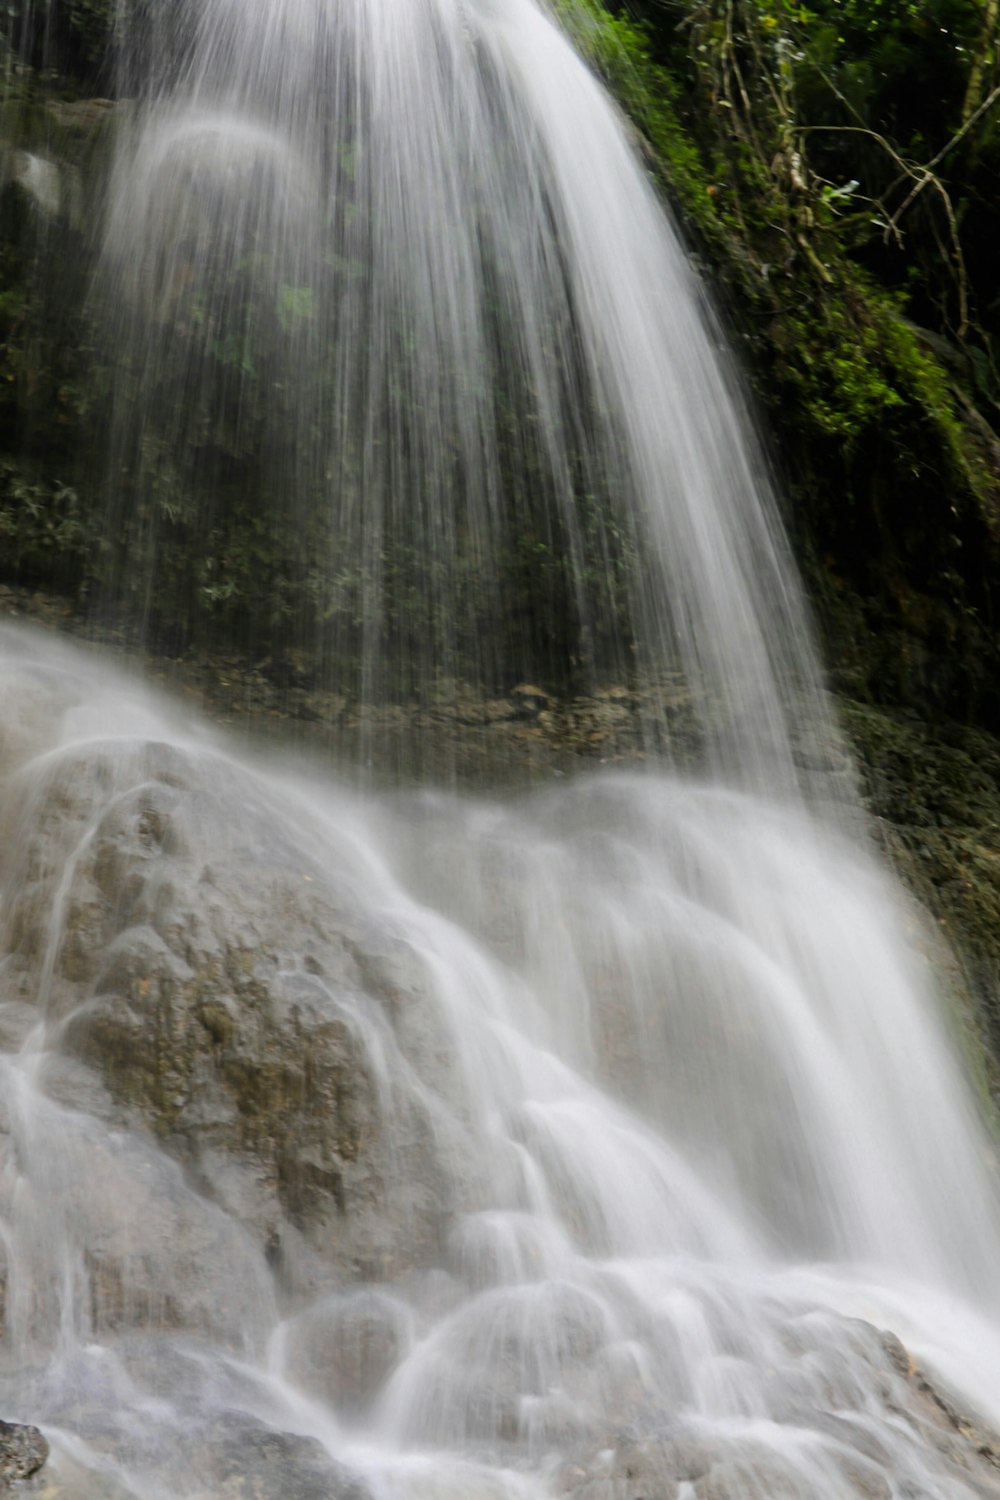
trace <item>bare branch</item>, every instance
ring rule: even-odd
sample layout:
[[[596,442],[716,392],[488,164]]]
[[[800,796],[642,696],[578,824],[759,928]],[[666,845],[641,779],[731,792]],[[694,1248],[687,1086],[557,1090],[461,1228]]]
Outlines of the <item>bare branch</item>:
[[[1000,86],[997,86],[970,118],[934,158],[921,169],[922,175],[893,216],[891,224],[895,230],[901,218],[926,187],[932,184],[941,185],[933,170],[954,148],[975,124],[1000,98]]]

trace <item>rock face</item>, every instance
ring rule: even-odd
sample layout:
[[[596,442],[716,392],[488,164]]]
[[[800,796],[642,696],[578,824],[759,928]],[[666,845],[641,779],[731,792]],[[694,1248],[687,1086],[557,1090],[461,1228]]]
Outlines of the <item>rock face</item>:
[[[23,768],[9,784],[4,809],[8,1028],[23,1035],[44,1021],[40,1074],[45,1098],[33,1097],[34,1139],[69,1141],[37,1161],[37,1242],[62,1237],[46,1216],[57,1209],[84,1248],[83,1324],[97,1331],[134,1326],[194,1327],[239,1343],[270,1318],[271,1280],[290,1297],[349,1281],[394,1278],[437,1257],[458,1193],[476,1195],[476,1173],[451,1170],[462,1157],[463,1098],[445,1025],[436,1011],[419,961],[388,915],[379,916],[380,883],[347,829],[320,829],[310,847],[302,817],[292,839],[283,810],[250,775],[220,757],[139,739],[79,744]],[[7,1314],[25,1337],[41,1331],[39,1274],[11,1275]],[[65,1110],[81,1111],[71,1132],[59,1130]],[[203,1266],[219,1268],[215,1279],[199,1279]]]
[[[291,1322],[286,1335],[286,1359],[296,1382],[328,1402],[336,1411],[353,1414],[367,1409],[413,1340],[413,1314],[397,1299],[377,1290],[361,1289],[327,1297]]]
[[[349,794],[315,799],[180,737],[170,745],[150,735],[164,720],[126,713],[36,663],[0,682],[0,944],[6,956],[0,1007],[0,1392],[58,1432],[86,1434],[86,1452],[56,1443],[45,1491],[70,1500],[131,1500],[131,1474],[156,1475],[164,1493],[307,1500],[357,1500],[365,1488],[317,1439],[302,1437],[258,1369],[283,1312],[288,1311],[288,1364],[299,1385],[349,1411],[369,1404],[412,1337],[403,1301],[380,1291],[442,1260],[447,1228],[482,1189],[469,1141],[474,1104],[465,1097],[447,1017],[440,1009],[428,959],[408,934],[406,909],[352,815]],[[37,1469],[48,1449],[32,1428],[0,1433],[0,1487]],[[52,1350],[69,1351],[54,1376]]]
[[[45,1463],[49,1454],[48,1443],[36,1427],[0,1421],[0,1484],[7,1485],[27,1478],[37,1472]]]
[[[858,1401],[848,1376],[836,1393],[837,1412],[812,1407],[795,1398],[781,1415],[786,1444],[763,1443],[760,1432],[733,1430],[727,1435],[682,1420],[646,1433],[636,1426],[613,1435],[600,1452],[580,1453],[561,1472],[557,1489],[571,1500],[773,1500],[814,1500],[821,1494],[853,1500],[894,1500],[895,1496],[945,1493],[968,1500],[996,1500],[1000,1493],[1000,1457],[996,1437],[970,1422],[936,1389],[895,1337],[858,1322],[852,1329],[853,1352],[876,1378],[877,1403],[895,1420],[883,1428],[871,1421],[874,1407]]]

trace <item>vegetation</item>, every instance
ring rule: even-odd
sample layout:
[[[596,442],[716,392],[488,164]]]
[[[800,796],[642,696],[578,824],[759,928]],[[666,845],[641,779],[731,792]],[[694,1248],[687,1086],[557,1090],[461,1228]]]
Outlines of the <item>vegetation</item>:
[[[789,523],[806,569],[838,684],[858,697],[928,707],[998,726],[997,591],[1000,536],[1000,304],[995,287],[995,246],[1000,240],[1000,103],[996,8],[991,0],[936,0],[933,5],[828,0],[809,6],[777,0],[637,0],[639,20],[607,15],[599,0],[563,0],[579,39],[648,141],[651,167],[662,177],[712,278],[783,457]]]

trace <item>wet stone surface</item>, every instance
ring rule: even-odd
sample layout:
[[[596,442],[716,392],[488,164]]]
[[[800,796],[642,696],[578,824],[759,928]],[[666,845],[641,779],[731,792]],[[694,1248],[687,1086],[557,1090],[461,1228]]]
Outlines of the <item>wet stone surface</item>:
[[[6,1485],[28,1478],[42,1468],[49,1456],[49,1445],[40,1431],[32,1426],[0,1421],[0,1484]]]

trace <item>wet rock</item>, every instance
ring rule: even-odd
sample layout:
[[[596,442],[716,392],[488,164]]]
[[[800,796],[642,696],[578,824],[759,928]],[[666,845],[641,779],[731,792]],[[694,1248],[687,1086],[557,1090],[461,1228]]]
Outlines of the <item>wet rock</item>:
[[[561,1477],[561,1489],[575,1500],[662,1500],[674,1500],[682,1485],[691,1486],[706,1478],[713,1465],[713,1443],[692,1433],[679,1430],[668,1435],[620,1436],[609,1447],[585,1464],[566,1466]]]
[[[0,1483],[7,1484],[25,1479],[37,1472],[45,1463],[49,1454],[49,1445],[40,1431],[32,1426],[10,1423],[0,1420]]]
[[[821,1476],[797,1475],[772,1455],[762,1455],[754,1458],[716,1462],[706,1476],[695,1484],[694,1493],[698,1500],[743,1500],[815,1500],[822,1491],[816,1488],[817,1479],[822,1482]]]
[[[349,1415],[368,1408],[413,1338],[412,1315],[399,1300],[377,1291],[359,1290],[330,1298],[307,1311],[289,1327],[286,1340],[286,1367],[293,1380],[328,1401],[335,1409]]]
[[[270,1421],[246,1408],[268,1404],[268,1385],[243,1361],[221,1359],[203,1343],[176,1343],[166,1337],[130,1336],[117,1343],[113,1352],[93,1346],[70,1357],[57,1384],[43,1376],[33,1394],[48,1402],[52,1426],[81,1435],[83,1444],[57,1442],[44,1475],[27,1486],[48,1500],[132,1500],[134,1476],[141,1475],[140,1492],[202,1500],[364,1500],[368,1492],[362,1481],[315,1439],[285,1430],[281,1420],[286,1411],[269,1412]]]
[[[684,1482],[692,1483],[707,1475],[712,1463],[710,1450],[705,1442],[691,1435],[684,1434],[672,1439],[652,1438],[621,1443],[616,1449],[611,1472],[614,1479],[627,1481],[640,1493],[656,1494]]]
[[[980,1084],[983,1103],[996,1120],[1000,1093],[1000,825],[1000,740],[979,728],[941,718],[928,723],[915,714],[843,700],[838,707],[856,753],[863,797],[877,820],[876,833],[888,858],[933,920],[929,923],[911,917],[916,943],[954,1007],[956,1026],[968,1066]]]
[[[811,1500],[831,1494],[846,1500],[938,1500],[954,1495],[1000,1500],[1000,1454],[994,1437],[960,1412],[917,1365],[899,1340],[857,1320],[828,1316],[790,1322],[782,1333],[792,1360],[785,1382],[773,1384],[768,1401],[766,1382],[759,1385],[760,1413],[747,1420],[732,1413],[716,1421],[704,1417],[691,1427],[663,1428],[661,1414],[637,1404],[628,1427],[604,1435],[589,1433],[590,1450],[579,1447],[557,1476],[556,1491],[578,1500]],[[780,1397],[782,1389],[791,1390],[797,1369],[800,1391],[821,1396],[829,1374],[824,1363],[836,1371],[845,1350],[850,1350],[859,1400],[844,1407],[845,1388],[836,1383],[829,1405],[797,1406]]]
[[[839,1445],[854,1450],[873,1465],[881,1465],[887,1472],[892,1470],[893,1460],[890,1448],[861,1418],[817,1410],[800,1413],[797,1423],[806,1429],[829,1436]]]
[[[135,1490],[101,1470],[95,1470],[70,1460],[62,1454],[39,1474],[24,1482],[17,1492],[38,1496],[42,1500],[141,1500]]]
[[[511,696],[518,706],[519,711],[529,715],[533,715],[548,707],[549,701],[549,695],[542,689],[534,685],[526,683],[520,683],[511,690]]]
[[[368,1491],[350,1471],[334,1463],[318,1441],[292,1434],[274,1431],[245,1418],[233,1418],[215,1437],[203,1459],[207,1493],[219,1500],[367,1500]]]
[[[48,100],[47,111],[58,127],[72,136],[88,139],[103,127],[121,110],[121,106],[114,101],[98,97],[73,101],[57,100]]]
[[[0,1156],[16,1155],[24,1174],[16,1185],[17,1215],[4,1250],[3,1328],[13,1348],[25,1349],[55,1341],[62,1326],[86,1327],[99,1336],[136,1326],[192,1326],[233,1346],[261,1346],[274,1314],[270,1276],[257,1248],[245,1231],[186,1183],[179,1166],[138,1135],[113,1129],[49,1103],[40,1103],[31,1120],[30,1135],[11,1144],[0,1135]],[[68,1278],[62,1248],[67,1242],[78,1248],[73,1275]],[[0,1213],[11,1215],[10,1186],[5,1179],[0,1195]]]
[[[243,1225],[289,1295],[309,1294],[345,1279],[382,1280],[435,1260],[455,1208],[478,1191],[476,1170],[453,1170],[468,1154],[461,1121],[468,1108],[450,1039],[422,964],[405,941],[366,914],[365,875],[347,838],[339,869],[335,829],[313,848],[252,778],[224,760],[138,741],[123,748],[99,745],[67,750],[15,795],[6,812],[17,853],[9,874],[6,943],[12,954],[9,994],[24,1006],[37,1001],[61,1031],[61,1048],[78,1067],[75,1077],[63,1066],[52,1071],[56,1097],[86,1097],[86,1070],[100,1083],[88,1105],[103,1111],[105,1125],[152,1132],[184,1169],[192,1186]],[[124,1249],[115,1264],[114,1235],[91,1226],[85,1233],[105,1326],[153,1315],[146,1293],[134,1294],[138,1268],[156,1263],[122,1227]],[[179,1291],[152,1304],[163,1326],[190,1326],[192,1312]],[[171,1237],[162,1215],[154,1215],[157,1236]]]

